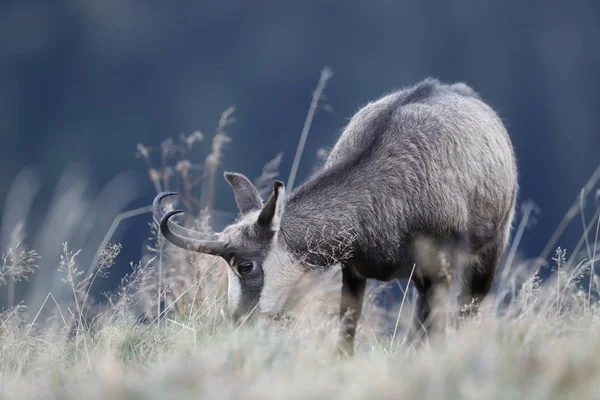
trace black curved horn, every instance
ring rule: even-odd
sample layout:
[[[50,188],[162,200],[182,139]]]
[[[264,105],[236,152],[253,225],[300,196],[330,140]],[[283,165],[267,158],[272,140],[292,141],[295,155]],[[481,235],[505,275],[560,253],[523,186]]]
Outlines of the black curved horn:
[[[181,226],[172,221],[168,220],[168,224],[171,231],[179,235],[184,236],[191,238],[203,240],[210,240],[214,239],[214,235],[204,233],[195,231]],[[179,194],[175,192],[162,192],[155,197],[153,203],[153,216],[156,222],[159,223],[165,215],[164,211],[162,209],[160,204],[164,198],[177,195]]]
[[[160,230],[163,236],[171,243],[176,246],[188,250],[213,255],[221,256],[225,254],[225,249],[224,244],[216,239],[216,235],[211,236],[211,240],[199,239],[185,236],[171,230],[169,220],[172,216],[183,213],[183,210],[175,210],[164,214],[160,221]]]

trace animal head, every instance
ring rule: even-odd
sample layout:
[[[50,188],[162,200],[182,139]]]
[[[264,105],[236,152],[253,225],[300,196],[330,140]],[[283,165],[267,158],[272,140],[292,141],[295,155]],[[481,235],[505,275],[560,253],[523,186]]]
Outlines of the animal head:
[[[161,200],[177,193],[167,192],[159,194],[154,200],[154,216],[159,222],[162,235],[174,245],[188,250],[222,257],[228,263],[228,307],[233,320],[239,322],[256,308],[264,315],[272,318],[280,316],[293,288],[304,274],[306,270],[289,252],[280,236],[280,225],[285,206],[285,188],[282,182],[274,181],[272,194],[264,205],[256,187],[242,174],[226,172],[224,177],[232,187],[239,212],[239,219],[219,233],[208,235],[181,227],[170,219],[175,215],[184,213],[180,210],[171,211],[165,214],[160,207]]]

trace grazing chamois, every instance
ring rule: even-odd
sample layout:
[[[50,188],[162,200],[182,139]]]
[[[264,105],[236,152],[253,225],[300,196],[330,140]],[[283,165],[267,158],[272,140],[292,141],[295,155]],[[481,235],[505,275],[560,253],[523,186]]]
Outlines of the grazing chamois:
[[[218,234],[206,235],[178,226],[170,217],[184,211],[162,212],[160,200],[177,193],[161,193],[155,199],[155,217],[165,238],[178,247],[222,257],[228,264],[228,305],[234,321],[244,317],[255,307],[264,315],[274,317],[283,314],[292,289],[309,269],[341,263],[342,279],[340,313],[341,323],[338,349],[348,354],[354,354],[354,339],[367,279],[383,281],[412,278],[418,292],[415,323],[426,332],[437,332],[445,317],[435,317],[436,293],[450,288],[452,281],[460,284],[459,301],[476,305],[489,293],[499,260],[508,243],[518,190],[518,174],[513,146],[502,121],[474,90],[464,83],[444,84],[432,77],[412,86],[398,90],[366,105],[356,113],[346,126],[324,165],[305,182],[288,194],[280,181],[274,181],[272,194],[265,204],[255,187],[243,174],[226,172],[225,177],[233,189],[240,218]]]

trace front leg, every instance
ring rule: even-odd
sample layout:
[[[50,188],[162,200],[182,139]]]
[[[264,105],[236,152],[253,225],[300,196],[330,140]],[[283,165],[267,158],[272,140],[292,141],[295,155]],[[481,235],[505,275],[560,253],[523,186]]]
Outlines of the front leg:
[[[338,354],[352,356],[354,353],[354,341],[357,324],[361,314],[366,283],[366,279],[360,277],[355,273],[350,265],[346,264],[342,266],[342,284],[340,306],[340,329],[338,347],[337,346]]]

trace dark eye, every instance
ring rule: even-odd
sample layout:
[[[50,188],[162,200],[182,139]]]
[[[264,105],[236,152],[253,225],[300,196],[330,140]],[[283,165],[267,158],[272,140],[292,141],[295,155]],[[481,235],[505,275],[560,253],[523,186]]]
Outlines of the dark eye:
[[[237,265],[238,272],[243,275],[250,273],[253,269],[254,265],[252,262],[242,262]]]

